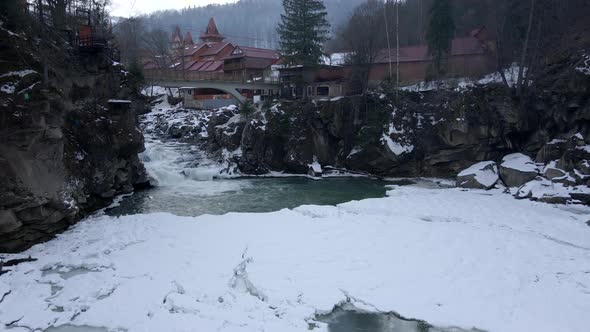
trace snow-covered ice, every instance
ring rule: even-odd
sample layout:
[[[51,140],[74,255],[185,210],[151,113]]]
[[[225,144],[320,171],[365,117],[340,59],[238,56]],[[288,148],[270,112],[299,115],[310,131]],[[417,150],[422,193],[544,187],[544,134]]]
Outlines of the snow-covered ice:
[[[315,314],[328,312],[348,295],[379,311],[395,311],[404,316],[419,318],[439,326],[477,327],[488,331],[513,332],[587,331],[590,321],[590,230],[586,223],[590,208],[555,206],[513,198],[498,191],[465,191],[458,189],[427,189],[415,187],[394,187],[385,198],[350,202],[334,207],[303,206],[295,209],[263,214],[229,214],[221,216],[179,217],[167,214],[137,215],[117,218],[98,216],[87,219],[52,241],[34,247],[21,255],[4,255],[11,258],[31,255],[40,260],[19,265],[0,278],[0,291],[11,290],[0,305],[0,331],[8,322],[34,330],[66,324],[106,327],[113,331],[306,331]],[[320,323],[317,331],[326,331],[327,327]]]

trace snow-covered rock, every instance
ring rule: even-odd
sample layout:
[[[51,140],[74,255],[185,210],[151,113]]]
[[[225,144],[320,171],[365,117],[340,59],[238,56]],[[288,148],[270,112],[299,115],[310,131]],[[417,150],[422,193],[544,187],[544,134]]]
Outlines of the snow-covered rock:
[[[321,177],[323,173],[323,170],[316,157],[314,155],[314,159],[313,163],[309,164],[309,166],[308,175],[314,177]]]
[[[562,183],[555,183],[547,179],[540,177],[538,177],[533,180],[521,186],[515,195],[516,198],[523,199],[529,199],[542,201],[548,203],[561,204],[565,204],[570,198],[567,188]]]
[[[517,188],[530,181],[536,178],[539,172],[537,166],[531,158],[521,153],[514,153],[504,157],[499,168],[501,180],[509,187],[515,187]]]
[[[538,163],[546,164],[554,160],[560,159],[566,149],[567,140],[563,139],[553,139],[545,144],[539,151],[536,156],[535,161]]]
[[[577,180],[573,177],[566,171],[557,167],[557,161],[552,161],[544,167],[542,173],[544,177],[554,182],[558,182],[566,184],[575,185]]]
[[[464,188],[485,189],[487,190],[492,188],[499,180],[499,176],[497,164],[492,161],[485,161],[476,164],[460,172],[457,178],[457,186]]]

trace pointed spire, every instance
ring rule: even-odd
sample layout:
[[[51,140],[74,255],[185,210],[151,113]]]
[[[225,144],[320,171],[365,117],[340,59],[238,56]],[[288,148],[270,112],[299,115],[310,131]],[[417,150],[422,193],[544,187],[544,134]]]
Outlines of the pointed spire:
[[[184,40],[184,44],[187,45],[194,45],[194,43],[192,35],[190,31],[188,31],[185,36]]]
[[[181,31],[179,26],[176,26],[174,32],[171,37],[171,40],[174,44],[174,42],[178,43],[182,41],[182,36]]]
[[[226,38],[220,34],[213,18],[211,17],[208,23],[206,30],[204,34],[200,36],[200,38],[203,42],[207,43],[211,42],[214,43],[223,41]]]
[[[214,17],[211,17],[208,23],[206,34],[220,35],[218,30],[215,22],[213,18]]]

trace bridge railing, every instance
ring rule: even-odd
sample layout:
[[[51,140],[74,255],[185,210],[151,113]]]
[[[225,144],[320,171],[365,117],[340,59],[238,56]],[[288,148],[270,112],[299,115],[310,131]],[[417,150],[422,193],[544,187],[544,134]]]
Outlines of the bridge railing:
[[[247,75],[243,72],[208,72],[186,71],[170,69],[150,69],[145,71],[144,75],[146,79],[153,82],[162,81],[175,81],[179,82],[184,81],[216,81],[246,84],[278,84],[280,79],[273,77],[257,77],[253,78]]]

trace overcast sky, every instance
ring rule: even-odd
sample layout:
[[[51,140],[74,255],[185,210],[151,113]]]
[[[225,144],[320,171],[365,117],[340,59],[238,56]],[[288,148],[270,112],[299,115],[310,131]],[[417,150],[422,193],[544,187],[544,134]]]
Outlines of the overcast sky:
[[[205,6],[209,4],[220,4],[233,2],[237,2],[237,0],[112,0],[111,10],[112,8],[111,16],[118,16],[127,17],[140,14],[150,13],[157,10],[168,9],[179,9],[191,6]]]

